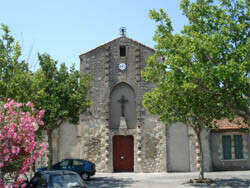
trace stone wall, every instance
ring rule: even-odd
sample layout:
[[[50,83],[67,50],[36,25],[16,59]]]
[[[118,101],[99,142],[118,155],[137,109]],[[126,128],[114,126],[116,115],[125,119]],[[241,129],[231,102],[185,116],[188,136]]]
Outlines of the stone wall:
[[[154,50],[128,38],[124,37],[120,37],[114,40],[96,48],[80,56],[81,64],[81,71],[92,75],[91,92],[89,97],[92,101],[92,105],[90,110],[91,114],[86,118],[81,120],[81,127],[88,131],[88,135],[82,135],[81,138],[85,153],[81,156],[86,158],[91,161],[95,162],[98,171],[111,172],[113,171],[112,139],[114,135],[132,135],[134,138],[134,172],[147,172],[166,171],[166,151],[165,128],[159,120],[146,112],[141,103],[144,93],[149,90],[154,86],[141,80],[141,71],[146,65],[145,61],[148,56],[153,54]],[[135,106],[136,119],[132,129],[113,129],[109,126],[111,121],[110,104],[111,104],[110,97],[112,91],[119,83],[126,83],[133,89],[136,107]],[[126,46],[126,57],[120,57],[119,50],[119,46]],[[124,63],[128,66],[125,71],[120,71],[118,67],[120,63]]]
[[[36,159],[35,169],[36,167],[36,169],[42,167],[47,166],[48,162],[48,156],[47,158],[48,153],[48,149],[46,152],[44,152],[40,158]],[[46,131],[42,131],[42,141],[45,142],[45,147],[48,148],[48,139]]]
[[[134,143],[134,172],[154,172],[175,171],[197,171],[199,168],[199,154],[197,151],[197,143],[196,138],[192,129],[181,123],[177,123],[171,126],[167,129],[163,123],[155,116],[150,115],[142,105],[142,101],[144,93],[151,90],[154,86],[152,83],[147,83],[141,79],[141,72],[146,65],[146,58],[154,53],[154,50],[144,45],[126,37],[119,37],[90,51],[80,55],[80,72],[92,75],[91,88],[88,98],[93,102],[89,112],[81,115],[80,122],[78,125],[73,125],[67,122],[53,132],[53,139],[54,163],[66,157],[86,159],[95,163],[97,172],[113,172],[113,137],[116,135],[132,135]],[[119,90],[124,96],[128,90],[134,99],[132,117],[131,113],[127,113],[125,119],[130,118],[129,127],[110,126],[114,115],[111,112],[111,108],[116,111],[121,109],[113,106],[112,92],[118,88],[122,84],[132,89],[126,90]],[[202,143],[204,148],[205,170],[209,172],[212,168],[212,164],[210,150],[210,133],[203,130],[202,136],[203,140]],[[119,50],[119,46],[126,46],[126,57],[120,57]],[[117,68],[121,62],[126,64],[126,70],[122,71]],[[121,118],[118,112],[115,116],[115,118]]]
[[[107,147],[106,142],[106,137],[107,131],[105,120],[101,119],[97,119],[87,116],[87,119],[85,116],[84,121],[82,121],[80,125],[82,129],[81,139],[80,144],[81,149],[80,158],[82,158],[90,161],[95,163],[96,165],[96,170],[100,172],[104,172],[107,171],[107,160],[109,156],[107,154],[106,150],[109,150],[109,147]]]
[[[161,122],[160,122],[156,116],[152,116],[146,112],[145,117],[144,125],[142,129],[142,171],[145,172],[162,172],[166,171],[166,137],[165,135],[166,129],[165,125]]]
[[[188,134],[189,142],[188,141],[189,147],[189,154],[190,166],[190,170],[191,172],[198,171],[197,164],[197,154],[196,150],[197,140],[193,129],[191,128],[193,127],[187,126],[188,130]]]
[[[249,160],[249,149],[248,151],[249,143],[249,138],[247,133],[231,131],[227,131],[225,132],[212,132],[211,135],[211,146],[212,160],[213,170],[248,170],[250,169]],[[234,148],[232,147],[232,159],[230,160],[224,160],[223,157],[222,140],[222,136],[225,135],[242,135],[243,137],[243,152],[244,158],[242,159],[235,159],[234,154]],[[232,142],[232,146],[233,146],[233,140]]]
[[[211,143],[210,136],[211,136],[210,131],[209,129],[205,129],[205,127],[202,131],[201,135],[202,141],[203,153],[204,167],[204,171],[208,172],[213,170],[212,165],[211,153],[210,144]]]
[[[88,160],[95,163],[97,172],[113,172],[113,137],[116,135],[132,135],[134,144],[134,171],[136,172],[193,171],[199,170],[200,164],[200,154],[198,148],[198,144],[193,129],[181,123],[176,123],[166,128],[164,124],[155,116],[150,115],[142,105],[142,101],[144,93],[154,88],[154,84],[143,81],[141,77],[141,71],[146,67],[146,58],[154,53],[154,50],[138,42],[126,37],[119,37],[113,40],[85,53],[80,56],[80,71],[91,75],[92,77],[90,92],[88,97],[92,102],[89,112],[81,115],[80,121],[78,125],[73,125],[66,121],[60,128],[53,131],[53,152],[54,154],[53,163],[65,158],[79,158]],[[204,158],[204,165],[205,171],[218,170],[250,169],[250,160],[249,155],[250,149],[249,138],[249,134],[244,134],[244,160],[232,160],[228,161],[222,160],[221,133],[212,133],[204,129],[202,132],[202,142]],[[130,105],[131,110],[126,109],[124,117],[121,117],[120,106],[116,106],[117,98],[111,96],[113,91],[117,92],[115,96],[127,95],[128,99],[133,102]],[[121,46],[126,46],[126,56],[121,57],[119,51]],[[46,160],[45,154],[36,164],[43,167]],[[124,118],[127,123],[124,127],[120,127],[119,123],[121,118]],[[119,63],[126,63],[126,70],[119,70]],[[118,89],[122,85],[128,89]]]

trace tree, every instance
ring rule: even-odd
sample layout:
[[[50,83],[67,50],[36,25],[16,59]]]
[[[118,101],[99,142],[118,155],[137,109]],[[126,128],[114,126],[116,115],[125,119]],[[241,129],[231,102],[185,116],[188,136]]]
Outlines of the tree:
[[[29,87],[32,81],[32,75],[28,68],[28,64],[24,61],[20,59],[21,53],[21,49],[19,43],[15,41],[14,37],[11,35],[9,30],[7,26],[2,24],[1,29],[3,33],[0,39],[0,98],[3,98],[6,102],[8,98],[14,99],[20,102],[28,102],[31,91]]]
[[[166,12],[162,9],[158,12],[154,10],[150,10],[150,16],[157,24],[157,29],[154,38],[156,42],[156,53],[148,59],[146,69],[142,74],[145,80],[155,82],[157,87],[150,92],[146,93],[143,100],[143,104],[152,114],[158,114],[163,121],[168,125],[173,122],[180,121],[185,123],[193,128],[196,135],[200,150],[200,161],[201,165],[199,178],[204,178],[203,156],[201,140],[201,130],[204,128],[211,128],[215,119],[228,118],[232,119],[236,116],[242,116],[249,126],[249,106],[248,102],[250,93],[250,89],[248,79],[250,67],[249,56],[249,2],[236,0],[232,1],[226,0],[197,0],[191,3],[189,0],[182,0],[180,4],[182,12],[187,18],[189,23],[182,30],[180,34],[173,34],[173,30],[171,22]]]
[[[85,75],[80,75],[79,71],[74,69],[74,64],[69,71],[65,65],[66,64],[62,64],[58,70],[57,65],[57,61],[53,60],[50,55],[46,54],[38,54],[38,56],[40,67],[34,75],[34,80],[32,88],[33,91],[32,100],[35,104],[45,110],[45,114],[43,118],[45,125],[40,129],[46,130],[48,136],[49,164],[49,169],[51,169],[53,156],[52,143],[52,134],[53,130],[59,127],[64,121],[68,120],[74,124],[75,124],[79,121],[79,117],[82,112],[86,111],[90,104],[90,103],[86,98],[88,93],[89,83],[89,77]]]
[[[18,103],[14,101],[9,99],[7,102],[0,105],[0,168],[1,172],[0,183],[0,187],[4,187],[4,184],[14,180],[13,184],[16,186],[22,182],[21,176],[29,170],[31,162],[33,164],[42,154],[45,149],[44,143],[37,142],[35,134],[36,126],[44,125],[41,119],[44,113],[44,110],[35,110],[31,101],[26,104]],[[7,177],[11,178],[9,181]]]

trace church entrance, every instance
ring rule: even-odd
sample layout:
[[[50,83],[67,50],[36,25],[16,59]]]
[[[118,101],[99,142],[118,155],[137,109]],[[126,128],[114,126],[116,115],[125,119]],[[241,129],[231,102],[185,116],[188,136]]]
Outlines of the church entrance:
[[[133,172],[134,168],[134,151],[133,149],[134,145],[133,140],[133,136],[131,136],[115,135],[113,138],[113,162],[114,172]]]

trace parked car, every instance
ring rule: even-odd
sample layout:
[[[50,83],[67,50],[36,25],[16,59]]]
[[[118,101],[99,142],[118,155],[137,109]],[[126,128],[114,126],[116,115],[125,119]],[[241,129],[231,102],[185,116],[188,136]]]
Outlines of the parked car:
[[[31,182],[27,182],[26,188],[86,188],[86,185],[84,181],[76,172],[65,170],[58,170],[56,171],[45,171],[37,172],[34,176],[30,181]]]
[[[52,170],[70,170],[75,172],[79,174],[84,180],[88,180],[90,177],[91,176],[95,175],[96,170],[95,168],[95,164],[89,161],[80,159],[65,159],[57,163],[52,166]],[[43,168],[38,168],[36,172],[38,172],[43,171],[48,169],[48,167],[41,167]]]

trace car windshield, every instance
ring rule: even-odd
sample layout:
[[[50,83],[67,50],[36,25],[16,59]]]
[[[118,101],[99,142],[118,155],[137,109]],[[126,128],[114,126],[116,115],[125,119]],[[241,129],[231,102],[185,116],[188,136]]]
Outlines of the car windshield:
[[[61,174],[59,175],[52,175],[51,178],[51,184],[53,188],[71,188],[84,187],[84,183],[82,179],[78,176],[73,174]]]

